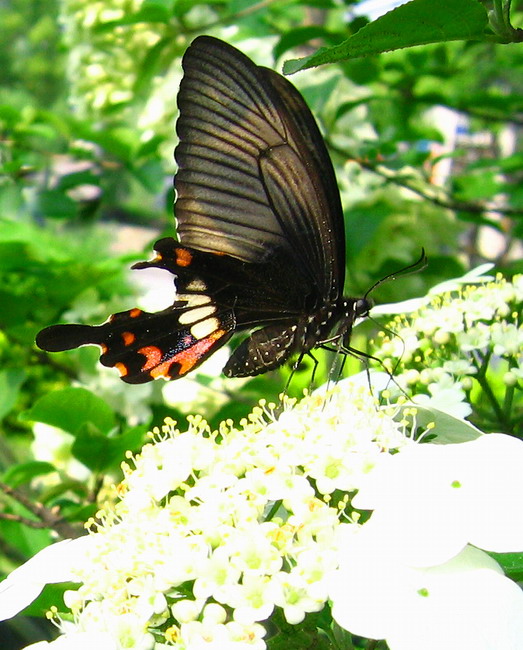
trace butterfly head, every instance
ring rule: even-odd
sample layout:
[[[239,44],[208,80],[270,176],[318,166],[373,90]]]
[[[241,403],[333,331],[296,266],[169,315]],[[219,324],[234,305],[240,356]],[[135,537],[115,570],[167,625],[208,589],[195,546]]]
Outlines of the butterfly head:
[[[352,302],[352,317],[354,321],[358,318],[366,318],[374,305],[374,301],[367,297],[363,297]]]

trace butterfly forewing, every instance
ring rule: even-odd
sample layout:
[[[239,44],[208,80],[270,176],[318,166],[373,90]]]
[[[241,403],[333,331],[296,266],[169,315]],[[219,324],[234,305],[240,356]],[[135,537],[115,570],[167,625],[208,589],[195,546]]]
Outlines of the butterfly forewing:
[[[342,292],[345,273],[345,242],[344,221],[340,195],[332,162],[317,124],[309,108],[296,88],[282,76],[267,68],[260,69],[275,89],[281,102],[285,105],[285,117],[294,125],[287,127],[301,135],[295,140],[300,143],[301,156],[307,165],[307,173],[315,187],[320,183],[322,189],[317,194],[327,200],[320,211],[311,215],[316,224],[322,256],[325,261],[324,270],[330,269],[330,273],[325,273],[325,282],[330,284],[332,301]],[[311,174],[311,169],[320,172]]]
[[[285,132],[278,115],[262,88],[256,93],[242,77],[248,69],[243,60],[231,55],[228,49],[213,47],[214,40],[196,39],[183,58],[184,74],[178,97],[180,116],[177,123],[177,131],[180,141],[174,153],[179,167],[175,182],[177,197],[175,207],[178,234],[184,245],[201,250],[231,255],[248,262],[262,261],[274,248],[289,248],[277,218],[269,204],[259,176],[258,159],[260,152],[271,146],[282,142]],[[256,76],[250,81],[257,83]]]
[[[285,251],[295,272],[305,275],[320,303],[341,291],[344,278],[343,221],[332,165],[314,120],[302,97],[285,80],[275,83],[276,74],[257,66],[249,59],[227,44],[209,37],[198,37],[186,52],[183,60],[184,74],[178,98],[180,113],[177,128],[180,141],[175,153],[179,168],[175,181],[177,196],[175,211],[180,239],[185,245],[206,251],[226,253],[248,262],[269,261],[274,250]],[[264,172],[268,159],[281,161],[280,168],[286,166],[287,174],[272,174],[268,181]],[[321,153],[314,152],[319,145]]]

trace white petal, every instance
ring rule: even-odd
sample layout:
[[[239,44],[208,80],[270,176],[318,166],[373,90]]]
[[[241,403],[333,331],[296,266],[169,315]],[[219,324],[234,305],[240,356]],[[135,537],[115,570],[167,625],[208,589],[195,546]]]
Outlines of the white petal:
[[[55,583],[75,580],[72,569],[85,560],[85,552],[91,541],[91,536],[85,536],[74,540],[67,539],[45,548],[11,573],[0,585],[0,620],[5,620],[15,615],[30,604],[40,593],[45,585],[49,583]]]
[[[329,592],[332,603],[332,615],[339,625],[350,632],[367,638],[380,639],[385,637],[389,630],[389,623],[384,615],[390,609],[389,604],[395,594],[391,589],[391,582],[395,582],[394,567],[387,567],[388,563],[373,539],[364,532],[365,527],[359,528],[354,525],[345,525],[343,529],[343,544],[340,552],[341,558],[340,569],[329,578]],[[382,583],[379,576],[385,571],[391,580]]]
[[[420,573],[426,581],[427,596],[412,591],[398,595],[409,618],[401,622],[397,619],[386,637],[390,650],[458,650],[472,649],[477,650],[520,650],[523,646],[523,593],[517,585],[490,566],[491,558],[477,549],[468,546],[457,558],[444,565]]]
[[[54,641],[50,642],[43,641],[26,647],[24,650],[43,650],[48,648],[50,650],[91,650],[96,647],[102,650],[118,650],[119,645],[112,636],[106,633],[99,633],[79,632],[77,633],[66,634],[59,637]]]
[[[406,563],[410,566],[420,568],[434,566],[445,563],[461,552],[466,545],[466,534],[461,522],[457,519],[451,523],[444,504],[432,503],[416,511],[411,509],[406,513],[398,513],[388,510],[375,512],[365,525],[386,541],[388,554],[396,562]]]
[[[44,583],[11,582],[6,579],[0,585],[0,621],[11,618],[24,609],[38,597],[44,587]]]
[[[376,639],[386,639],[391,650],[499,650],[520,650],[523,646],[523,593],[515,583],[504,577],[500,568],[492,558],[478,549],[468,547],[452,560],[437,567],[417,569],[395,561],[388,553],[387,542],[364,524],[361,528],[345,526],[340,568],[331,578],[330,589],[333,616],[340,625],[354,634]]]
[[[379,463],[367,476],[352,504],[358,509],[375,510],[370,521],[386,530],[391,553],[393,548],[403,556],[403,560],[414,566],[430,566],[445,562],[458,553],[468,543],[487,550],[498,552],[515,552],[523,550],[523,510],[520,505],[523,499],[523,442],[513,437],[500,434],[485,434],[472,441],[455,444],[413,444],[402,449],[395,456],[383,455]]]
[[[503,434],[487,434],[462,447],[464,469],[463,480],[464,492],[467,500],[464,506],[469,512],[469,542],[483,549],[495,552],[514,552],[523,551],[523,509],[520,505],[523,501],[523,440]]]

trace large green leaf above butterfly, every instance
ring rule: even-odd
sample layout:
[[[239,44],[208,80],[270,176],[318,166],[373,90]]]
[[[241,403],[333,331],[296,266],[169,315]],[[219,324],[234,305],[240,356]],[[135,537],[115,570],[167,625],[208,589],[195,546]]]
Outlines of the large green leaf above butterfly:
[[[331,47],[324,47],[307,57],[286,61],[284,65],[284,73],[289,74],[308,68],[353,58],[371,56],[394,50],[426,44],[461,40],[486,41],[504,43],[523,41],[523,30],[514,28],[510,21],[511,0],[498,0],[494,2],[486,0],[411,0],[376,19],[339,44]]]

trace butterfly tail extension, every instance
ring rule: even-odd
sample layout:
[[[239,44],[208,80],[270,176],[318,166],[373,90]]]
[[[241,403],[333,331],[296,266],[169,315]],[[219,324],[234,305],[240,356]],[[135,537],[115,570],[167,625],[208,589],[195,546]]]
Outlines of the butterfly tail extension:
[[[49,352],[59,352],[74,349],[87,344],[102,344],[103,336],[101,332],[103,326],[92,326],[77,324],[65,324],[47,327],[39,332],[36,338],[36,345],[42,350]]]

